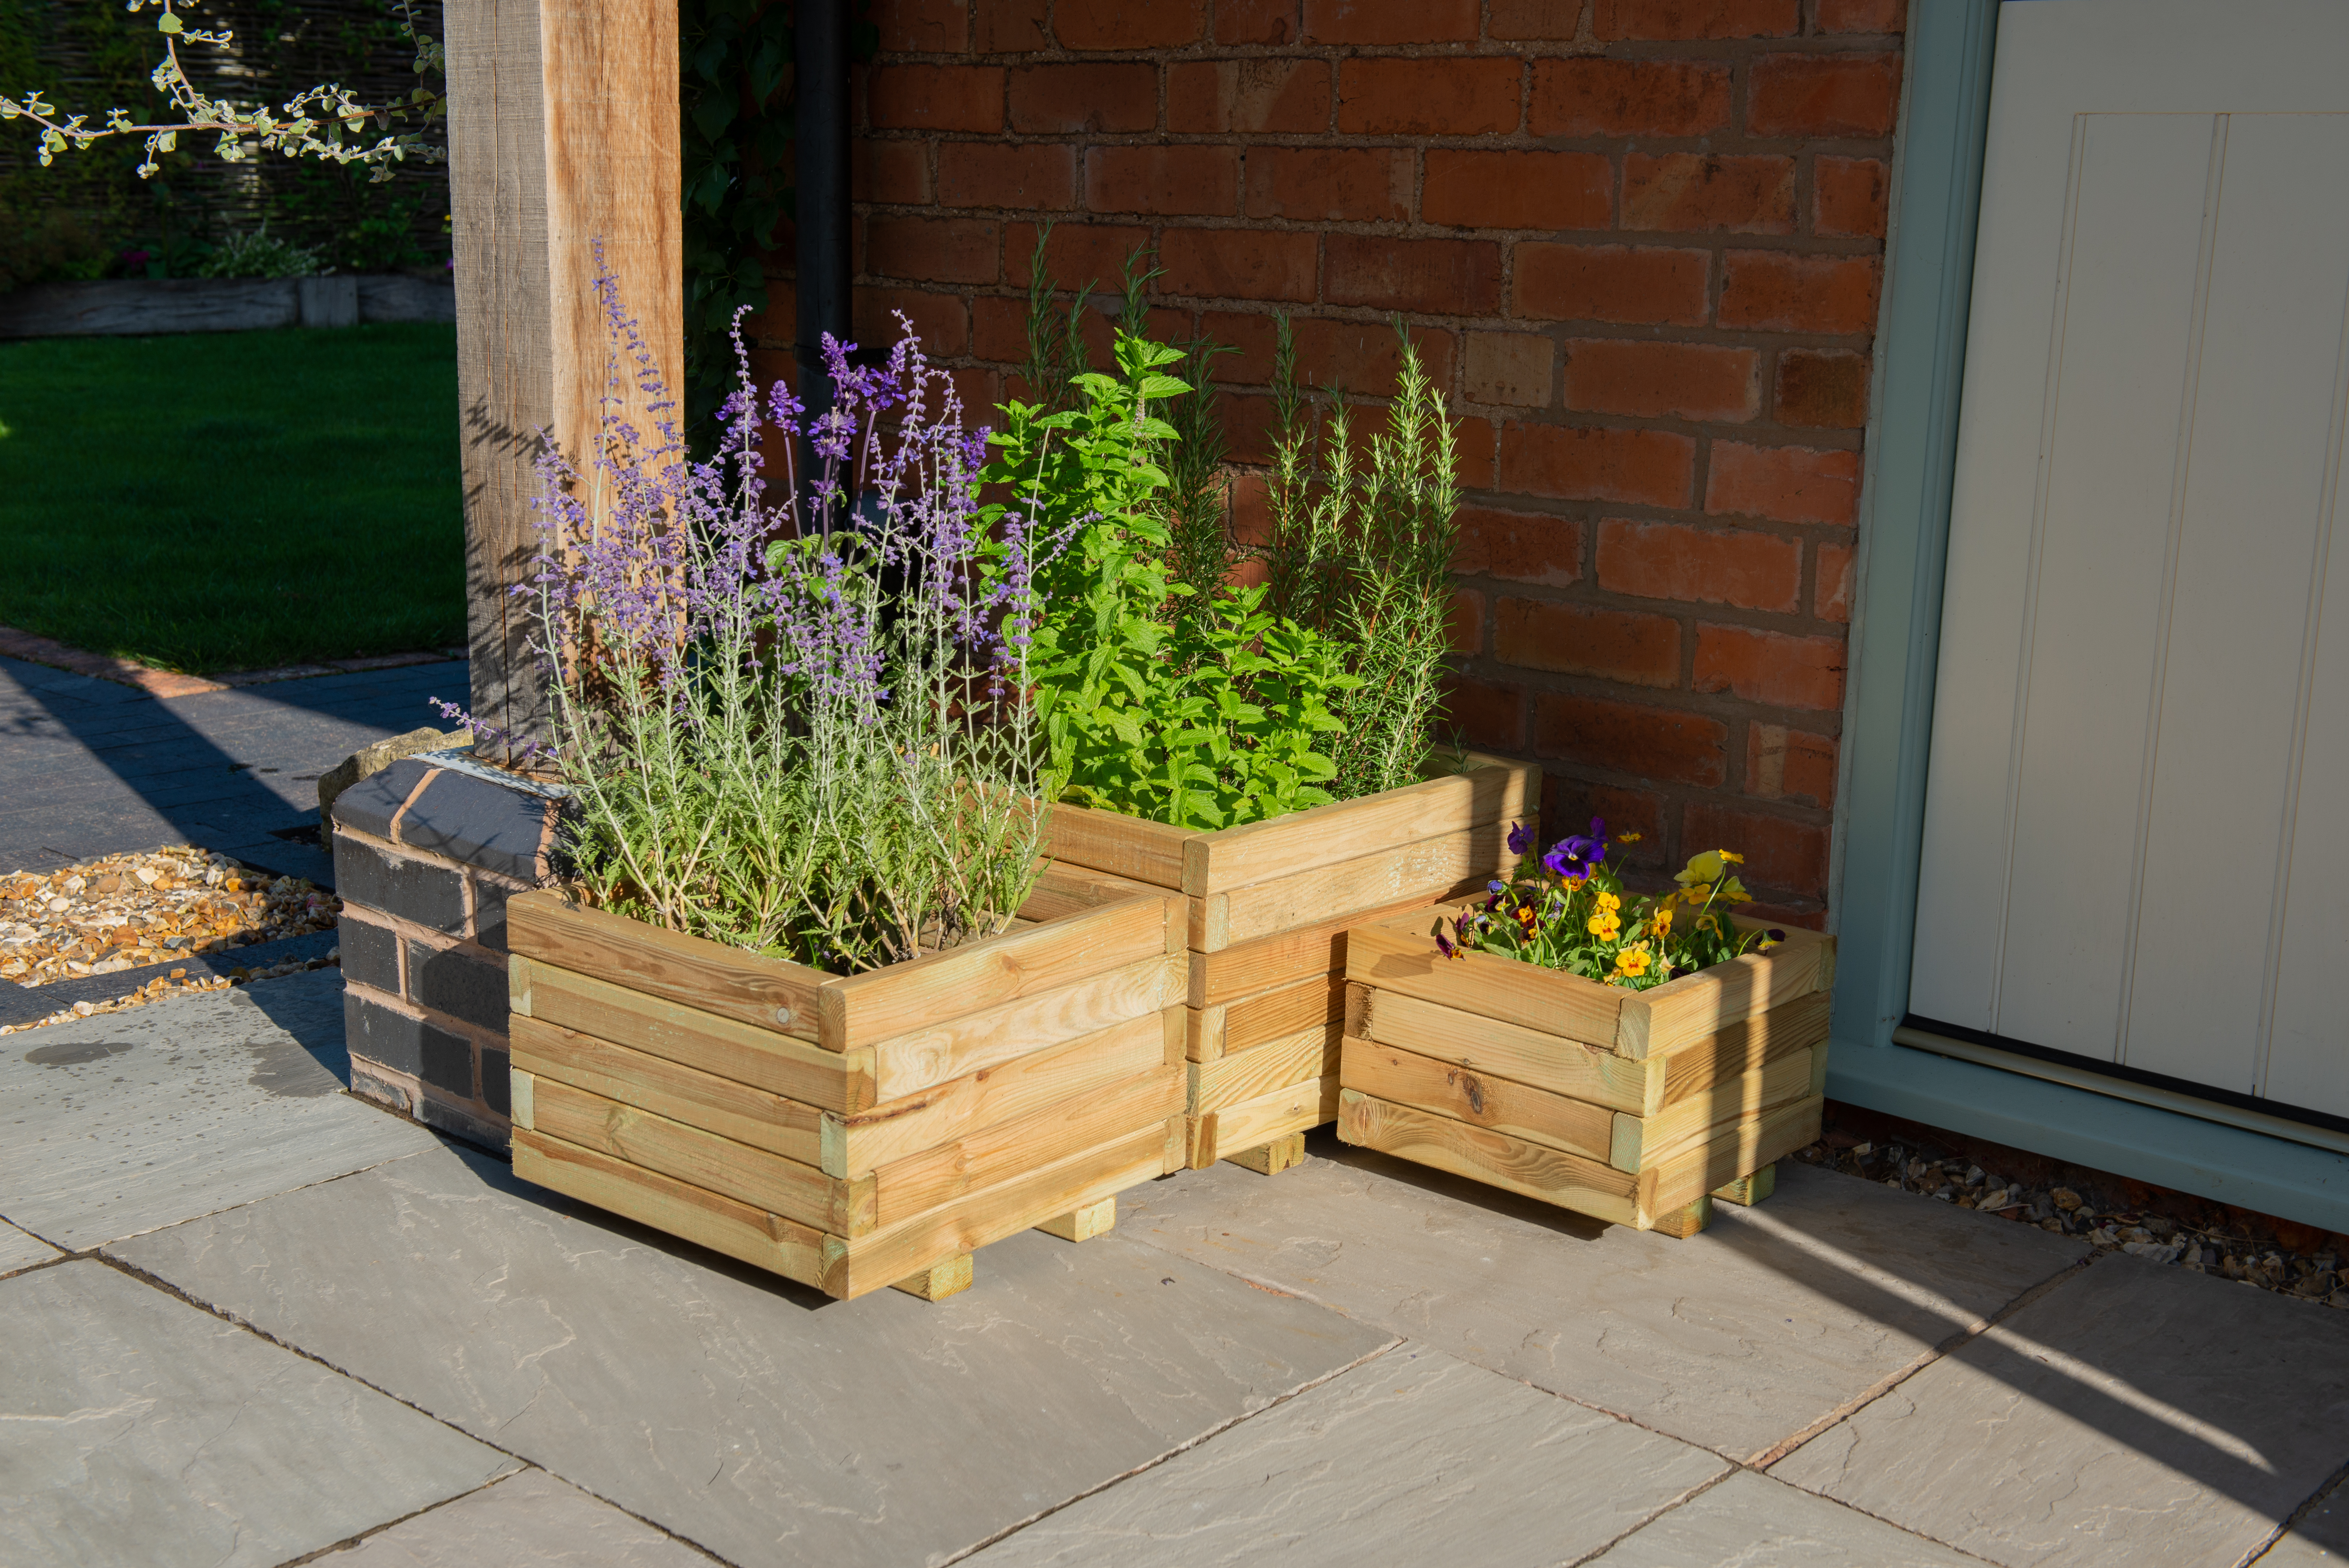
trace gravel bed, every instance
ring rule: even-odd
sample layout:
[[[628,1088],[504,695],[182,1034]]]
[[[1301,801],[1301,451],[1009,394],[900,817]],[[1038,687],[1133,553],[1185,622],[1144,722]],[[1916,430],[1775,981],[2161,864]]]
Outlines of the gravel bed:
[[[1880,1183],[1887,1187],[2089,1241],[2099,1253],[2121,1251],[2157,1264],[2206,1273],[2285,1295],[2339,1308],[2349,1308],[2349,1285],[2335,1251],[2293,1251],[2258,1237],[2220,1212],[2199,1225],[2160,1214],[2099,1208],[2074,1188],[2009,1181],[1964,1158],[1935,1158],[1923,1150],[1863,1141],[1838,1148],[1826,1140],[1794,1153],[1795,1161]]]
[[[236,949],[332,928],[339,918],[339,900],[306,881],[254,871],[233,859],[188,844],[140,853],[110,855],[50,873],[21,872],[0,875],[0,981],[28,987],[144,968],[200,955],[215,961]],[[241,982],[334,965],[336,954],[223,975],[174,967],[119,998],[76,1003],[33,1022],[0,1026],[1,1036],[97,1013],[112,1013],[176,995],[222,989]]]

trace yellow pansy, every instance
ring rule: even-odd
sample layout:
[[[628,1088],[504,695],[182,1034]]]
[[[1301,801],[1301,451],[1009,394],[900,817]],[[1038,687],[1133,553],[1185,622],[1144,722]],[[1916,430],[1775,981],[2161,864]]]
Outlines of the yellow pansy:
[[[1701,906],[1710,898],[1713,891],[1711,883],[1700,882],[1687,887],[1682,895],[1692,907]]]
[[[1588,933],[1603,941],[1614,941],[1620,932],[1619,917],[1611,912],[1601,911],[1592,915],[1587,923]]]
[[[1651,955],[1644,945],[1636,945],[1625,949],[1617,955],[1616,967],[1619,974],[1634,977],[1643,975],[1651,966]]]
[[[1674,913],[1668,903],[1657,908],[1651,916],[1650,923],[1652,932],[1659,937],[1668,934],[1673,923]]]
[[[1723,849],[1717,852],[1723,861],[1733,864],[1744,864],[1746,858],[1742,854]]]
[[[1599,909],[1610,912],[1619,911],[1621,907],[1621,900],[1618,894],[1602,890],[1596,894],[1596,902]]]
[[[1675,880],[1684,885],[1698,883],[1710,883],[1719,880],[1725,869],[1721,851],[1706,851],[1692,856],[1682,872],[1675,874]]]
[[[1721,890],[1723,900],[1733,903],[1751,902],[1751,896],[1735,876],[1732,875],[1723,882]]]

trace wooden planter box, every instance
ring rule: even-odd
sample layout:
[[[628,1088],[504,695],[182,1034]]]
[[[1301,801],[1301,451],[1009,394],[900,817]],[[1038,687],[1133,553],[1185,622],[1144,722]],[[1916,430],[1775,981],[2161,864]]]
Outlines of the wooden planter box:
[[[1182,894],[1191,969],[1183,1021],[1187,1075],[1185,1161],[1196,1169],[1227,1157],[1269,1175],[1301,1158],[1303,1132],[1337,1116],[1347,929],[1370,919],[1418,910],[1484,883],[1514,862],[1505,845],[1512,823],[1535,823],[1541,793],[1539,769],[1495,758],[1471,757],[1469,769],[1378,795],[1219,830],[1197,831],[1062,804],[1051,814],[1050,851],[1058,861]]]
[[[1768,1195],[1774,1161],[1819,1136],[1835,939],[1795,928],[1770,954],[1748,955],[1636,994],[1492,954],[1444,960],[1433,948],[1431,916],[1358,926],[1348,937],[1348,1015],[1340,1065],[1340,1139],[1616,1222],[1686,1236],[1709,1222],[1713,1196],[1745,1203]]]
[[[1080,1240],[1113,1223],[1114,1193],[1181,1167],[1185,1090],[1181,1033],[1187,966],[1180,900],[1117,879],[1050,867],[1013,932],[876,972],[843,977],[578,906],[544,892],[509,900],[513,1161],[518,1176],[845,1299],[890,1284],[934,1298],[968,1284],[972,1251],[1030,1226]]]

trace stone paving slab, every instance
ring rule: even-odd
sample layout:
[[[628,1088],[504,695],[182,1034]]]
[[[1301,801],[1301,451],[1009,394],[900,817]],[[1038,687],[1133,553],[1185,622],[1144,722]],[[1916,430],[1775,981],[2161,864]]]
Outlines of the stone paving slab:
[[[1540,1568],[1578,1560],[1646,1521],[1728,1469],[1717,1457],[1413,1344],[1377,1357],[1148,1470],[1031,1524],[972,1558],[975,1568],[1213,1568],[1261,1559],[1289,1568],[1347,1568],[1373,1563],[1474,1563],[1478,1568]]]
[[[1305,1164],[1269,1180],[1227,1163],[1152,1184],[1125,1205],[1126,1230],[1174,1253],[1300,1295],[1473,1362],[1744,1460],[1794,1435],[2085,1254],[2085,1243],[1882,1190],[1850,1178],[1781,1164],[1776,1196],[1752,1211],[1719,1205],[1712,1228],[1688,1242],[1613,1226],[1334,1141],[1323,1133]]]
[[[401,1522],[317,1561],[321,1568],[709,1568],[708,1555],[537,1469],[531,1469]]]
[[[0,1037],[0,1216],[59,1247],[78,1251],[439,1147],[432,1134],[340,1092],[348,1069],[344,1046],[339,971],[326,969],[260,982],[232,991],[178,996],[124,1013],[99,1016]]]
[[[2349,1488],[2342,1488],[2288,1532],[2257,1560],[2256,1568],[2320,1568],[2349,1562]]]
[[[506,1456],[391,1399],[98,1262],[84,1259],[0,1282],[0,1320],[7,1324],[7,1354],[0,1357],[0,1560],[12,1563],[267,1568],[476,1488],[512,1467]]]
[[[0,1220],[0,1275],[12,1274],[63,1255],[61,1252],[15,1226]]]
[[[2116,1253],[2106,1257],[1786,1457],[1772,1474],[2003,1564],[2233,1563],[2244,1559],[2349,1460],[2349,1314]]]
[[[1031,1232],[985,1249],[973,1289],[935,1305],[888,1290],[839,1304],[530,1187],[489,1156],[448,1148],[118,1244],[113,1255],[733,1562],[916,1563],[978,1542],[1394,1344],[1393,1336],[1110,1233],[1076,1246]]]
[[[1981,1560],[1750,1470],[1743,1470],[1630,1534],[1588,1564],[1587,1568],[1978,1568]]]

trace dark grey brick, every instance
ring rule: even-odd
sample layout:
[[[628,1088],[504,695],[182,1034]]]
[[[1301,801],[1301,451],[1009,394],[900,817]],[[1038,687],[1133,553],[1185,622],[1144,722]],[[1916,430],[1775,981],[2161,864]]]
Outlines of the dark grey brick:
[[[408,947],[409,998],[421,1005],[502,1034],[508,1027],[508,976],[504,967],[485,964],[463,953],[437,950],[411,938]]]
[[[337,834],[335,846],[335,867],[338,895],[346,902],[395,914],[416,923],[453,935],[462,934],[464,919],[461,877],[450,868],[388,854]]]
[[[385,840],[391,837],[391,821],[404,800],[423,776],[428,765],[416,758],[400,760],[343,791],[336,799],[332,814],[336,822]]]
[[[511,1116],[510,1081],[510,1057],[507,1051],[485,1049],[481,1054],[481,1099],[490,1109],[501,1115]]]
[[[398,966],[399,937],[387,928],[347,918],[337,923],[341,969],[346,977],[393,995],[400,995]]]
[[[464,772],[441,771],[399,818],[399,841],[405,843],[526,882],[540,879],[539,856],[557,806],[544,798]]]
[[[502,884],[492,883],[483,879],[474,877],[471,881],[474,903],[473,938],[482,945],[501,954],[508,950],[506,903],[511,891]]]
[[[351,1055],[471,1097],[473,1047],[470,1040],[345,991],[347,1041]]]

